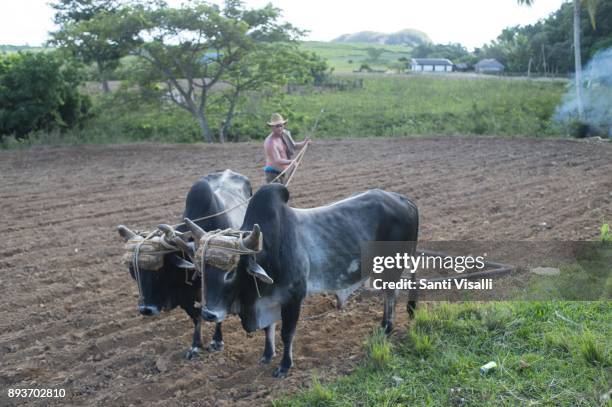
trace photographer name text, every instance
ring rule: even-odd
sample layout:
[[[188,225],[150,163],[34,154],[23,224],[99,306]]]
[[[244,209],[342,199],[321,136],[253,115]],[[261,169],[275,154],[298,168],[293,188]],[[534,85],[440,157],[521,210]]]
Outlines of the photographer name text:
[[[371,286],[375,289],[380,290],[414,290],[418,289],[423,290],[491,290],[493,287],[493,279],[482,279],[474,281],[470,281],[466,279],[449,279],[441,281],[429,281],[425,279],[412,280],[408,278],[402,278],[397,281],[386,281],[380,278],[372,280]]]

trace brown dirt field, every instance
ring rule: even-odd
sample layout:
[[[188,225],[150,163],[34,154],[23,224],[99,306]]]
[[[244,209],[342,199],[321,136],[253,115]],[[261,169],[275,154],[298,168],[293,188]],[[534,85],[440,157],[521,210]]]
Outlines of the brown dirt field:
[[[162,222],[178,224],[186,193],[194,180],[214,170],[230,168],[248,175],[256,188],[262,183],[262,149],[259,143],[223,145],[116,145],[0,152],[0,225],[3,242],[0,252],[0,382],[2,389],[0,404],[145,405],[196,405],[261,404],[309,385],[314,372],[326,381],[352,370],[363,356],[362,342],[379,323],[383,311],[378,298],[360,293],[351,299],[346,309],[309,319],[333,308],[333,301],[324,295],[308,299],[295,342],[295,367],[288,378],[280,381],[270,377],[275,366],[258,366],[257,361],[263,348],[263,333],[247,337],[235,316],[225,323],[225,350],[189,361],[182,358],[191,340],[192,324],[181,309],[148,320],[137,313],[137,287],[120,261],[123,244],[114,228],[120,223],[145,230]],[[612,144],[603,142],[455,137],[412,139],[405,138],[315,141],[291,186],[293,207],[310,207],[322,205],[366,189],[376,187],[405,194],[417,202],[421,217],[420,240],[575,240],[596,238],[602,219],[612,220]],[[7,399],[8,388],[65,388],[67,395],[63,400]],[[405,332],[407,318],[403,305],[398,308],[398,331]],[[210,339],[212,325],[203,328],[203,341]]]

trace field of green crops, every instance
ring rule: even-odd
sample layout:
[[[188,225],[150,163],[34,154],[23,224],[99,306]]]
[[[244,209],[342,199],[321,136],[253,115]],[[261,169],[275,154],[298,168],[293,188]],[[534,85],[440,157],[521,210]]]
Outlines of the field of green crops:
[[[334,91],[312,92],[304,95],[287,97],[293,110],[307,116],[310,123],[321,109],[325,110],[319,125],[318,136],[325,137],[398,136],[472,134],[510,135],[515,136],[539,136],[563,134],[563,130],[553,122],[551,118],[565,91],[565,82],[546,82],[500,78],[476,78],[465,76],[425,76],[404,74],[400,75],[363,75],[363,88],[344,92]],[[348,80],[355,80],[355,75],[343,77]]]

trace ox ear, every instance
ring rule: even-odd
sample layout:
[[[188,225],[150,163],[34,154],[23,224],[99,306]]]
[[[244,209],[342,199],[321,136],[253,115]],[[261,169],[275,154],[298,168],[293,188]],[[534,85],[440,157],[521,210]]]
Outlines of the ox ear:
[[[118,225],[117,228],[119,234],[126,242],[133,239],[141,236],[138,235],[125,226],[123,225]]]
[[[279,185],[277,187],[279,191],[279,194],[282,200],[286,203],[288,202],[290,198],[290,194],[288,188],[284,185],[279,183],[275,183],[275,185]]]
[[[263,282],[267,284],[273,284],[274,282],[273,280],[259,264],[250,256],[247,271],[247,272]]]
[[[174,265],[179,268],[188,269],[195,269],[195,268],[194,264],[178,256],[173,254],[174,255],[169,256],[170,262]]]

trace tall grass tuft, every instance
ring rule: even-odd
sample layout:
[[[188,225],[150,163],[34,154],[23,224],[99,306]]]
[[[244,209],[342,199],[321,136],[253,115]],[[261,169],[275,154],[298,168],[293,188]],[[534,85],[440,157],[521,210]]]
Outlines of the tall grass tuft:
[[[334,400],[334,396],[333,391],[329,389],[322,385],[317,375],[313,373],[312,380],[312,385],[308,393],[307,404],[313,406],[325,406],[329,405]]]
[[[421,332],[417,330],[411,330],[408,337],[409,341],[409,345],[414,353],[422,358],[426,358],[433,354],[434,348],[432,340],[430,336]]]
[[[565,353],[569,353],[571,348],[572,338],[565,333],[561,332],[550,332],[544,335],[544,342],[548,350],[558,352]]]
[[[366,342],[365,345],[368,362],[377,369],[383,369],[388,365],[392,357],[392,345],[382,329],[378,328]]]
[[[605,361],[604,354],[600,347],[596,341],[594,335],[589,331],[585,331],[582,337],[582,340],[580,346],[580,352],[581,354],[587,362],[593,365],[603,365]]]

